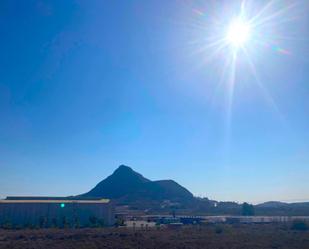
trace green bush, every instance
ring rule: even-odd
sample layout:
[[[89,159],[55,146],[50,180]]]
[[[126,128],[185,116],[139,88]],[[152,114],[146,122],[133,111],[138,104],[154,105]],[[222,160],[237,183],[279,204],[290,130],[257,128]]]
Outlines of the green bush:
[[[223,233],[223,228],[220,226],[216,226],[215,231],[216,234],[220,234]]]
[[[309,228],[308,224],[302,221],[301,221],[297,220],[299,221],[294,221],[291,227],[292,230],[305,231],[307,231]]]
[[[242,206],[242,215],[247,216],[253,216],[255,213],[254,206],[245,202],[244,202]]]

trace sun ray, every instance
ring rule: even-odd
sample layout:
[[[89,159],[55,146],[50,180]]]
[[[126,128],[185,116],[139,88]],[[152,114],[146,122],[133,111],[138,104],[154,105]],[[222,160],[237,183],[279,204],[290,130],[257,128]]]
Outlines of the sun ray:
[[[229,162],[229,157],[231,150],[231,138],[232,122],[232,118],[234,91],[236,76],[236,71],[237,55],[237,51],[233,51],[233,52],[230,63],[230,67],[228,78],[226,82],[227,87],[226,106],[225,128],[225,151],[228,162]]]
[[[220,78],[218,82],[218,84],[216,84],[215,89],[214,91],[210,102],[211,102],[212,106],[214,105],[216,97],[217,97],[217,94],[219,90],[224,83],[225,82],[225,78],[228,68],[229,70],[229,66],[230,60],[227,58],[226,58],[223,65],[221,75],[220,73]]]
[[[271,6],[275,4],[275,2],[278,2],[278,0],[270,0],[253,18],[251,18],[250,22],[253,23],[260,18],[261,18],[261,15],[262,17],[265,13],[266,12],[270,9]]]
[[[284,15],[298,4],[297,3],[297,2],[294,3],[289,5],[284,8],[281,9],[274,13],[270,15],[268,15],[263,18],[259,17],[261,18],[256,19],[256,21],[252,21],[252,19],[251,18],[250,22],[253,27],[263,26],[262,25],[270,21],[272,21],[273,23],[271,24],[274,24],[274,21],[280,17],[280,21],[284,20],[281,18],[286,16]]]
[[[222,42],[221,42],[220,46],[215,47],[215,50],[212,51],[211,54],[206,55],[203,60],[200,60],[200,61],[196,67],[199,68],[205,67],[204,66],[204,65],[212,61],[220,52],[221,51],[223,51],[226,46],[226,44]],[[207,48],[205,48],[202,50],[193,52],[192,56],[199,53],[208,51]]]
[[[232,117],[232,111],[233,103],[234,91],[236,75],[236,67],[237,57],[237,53],[235,50],[232,55],[230,70],[227,82],[227,127],[229,131],[230,129]]]
[[[278,116],[280,120],[284,123],[286,122],[286,120],[280,110],[273,98],[269,92],[265,87],[260,79],[254,64],[245,48],[243,48],[243,51],[245,55],[245,57],[247,61],[252,74],[254,76],[255,82],[262,92],[262,93],[268,104],[269,104],[273,111]]]
[[[213,94],[210,99],[212,106],[217,98],[220,89],[225,90],[224,100],[226,111],[225,124],[226,136],[229,137],[232,124],[233,112],[236,84],[242,84],[243,73],[240,66],[242,63],[246,64],[252,81],[261,92],[264,100],[270,107],[273,112],[279,117],[281,121],[285,122],[284,116],[280,111],[273,97],[263,83],[258,71],[254,62],[254,57],[261,59],[260,53],[274,53],[284,56],[297,56],[291,49],[290,41],[298,40],[303,41],[309,40],[309,38],[305,38],[297,37],[288,31],[286,25],[297,21],[302,17],[295,14],[300,10],[303,11],[300,7],[300,1],[296,0],[284,6],[284,0],[271,0],[262,5],[258,2],[247,0],[242,0],[238,6],[227,3],[221,8],[216,8],[216,10],[211,16],[206,14],[200,9],[192,11],[199,20],[192,24],[197,30],[197,40],[191,43],[192,49],[192,57],[199,55],[201,59],[193,62],[195,66],[197,62],[199,68],[205,65],[215,62],[216,66],[222,59],[221,71],[218,76],[219,79],[214,88]],[[204,36],[199,36],[199,31],[203,32]]]

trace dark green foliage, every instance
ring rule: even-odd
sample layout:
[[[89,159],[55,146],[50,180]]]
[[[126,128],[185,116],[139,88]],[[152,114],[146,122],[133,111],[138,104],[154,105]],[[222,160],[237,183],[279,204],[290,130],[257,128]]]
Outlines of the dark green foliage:
[[[92,216],[90,217],[89,218],[89,222],[91,227],[97,227],[98,225],[98,221],[97,217],[93,216]]]
[[[116,227],[123,226],[124,224],[124,218],[122,217],[117,217],[115,224]]]
[[[39,228],[44,228],[47,222],[47,221],[46,217],[41,216],[39,219]]]
[[[75,217],[74,220],[74,225],[73,223],[74,227],[75,228],[80,228],[80,222],[78,217]]]
[[[291,228],[293,230],[303,231],[307,231],[309,228],[308,224],[302,221],[298,220],[297,220],[293,222]]]
[[[216,234],[220,234],[224,231],[223,230],[222,226],[216,226],[215,228],[215,232]]]
[[[253,216],[255,214],[254,207],[254,206],[245,202],[244,204],[243,202],[242,209],[242,215],[247,216]]]
[[[26,223],[24,226],[24,228],[29,229],[34,229],[35,227],[32,223],[28,222],[30,223]]]
[[[51,223],[51,224],[53,228],[57,228],[58,227],[58,223],[56,218],[52,218]]]
[[[64,228],[68,228],[70,224],[69,223],[67,217],[63,216],[62,219],[62,227]]]
[[[2,223],[2,228],[7,229],[12,229],[13,227],[12,223],[8,220],[5,220],[3,224]]]
[[[104,219],[100,219],[94,216],[93,216],[89,217],[89,219],[90,227],[94,227],[92,228],[99,227],[104,227],[105,225]]]
[[[98,227],[104,227],[105,226],[105,222],[104,219],[98,219],[98,222],[97,220]]]

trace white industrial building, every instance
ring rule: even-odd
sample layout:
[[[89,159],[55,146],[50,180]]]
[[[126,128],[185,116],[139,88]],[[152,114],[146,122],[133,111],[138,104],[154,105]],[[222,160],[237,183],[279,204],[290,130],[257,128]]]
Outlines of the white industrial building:
[[[114,216],[114,208],[110,200],[106,199],[81,200],[52,197],[9,197],[5,200],[0,200],[0,226],[19,227],[33,226],[38,227],[74,227],[97,226],[110,226],[115,224]]]

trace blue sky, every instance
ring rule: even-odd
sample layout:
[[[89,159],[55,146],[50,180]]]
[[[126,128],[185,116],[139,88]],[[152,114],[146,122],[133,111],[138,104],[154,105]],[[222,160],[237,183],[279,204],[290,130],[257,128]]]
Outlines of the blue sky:
[[[229,56],[228,47],[212,57],[213,49],[207,47],[208,40],[218,28],[213,20],[222,19],[223,24],[239,9],[240,1],[144,1],[140,0],[126,1],[10,1],[0,2],[0,171],[0,197],[11,195],[49,195],[64,196],[86,192],[121,164],[126,164],[150,179],[174,179],[198,196],[206,196],[213,199],[258,202],[270,200],[309,200],[309,39],[309,5],[305,0],[268,22],[260,34],[271,37],[274,42],[262,45],[248,42],[248,49],[264,91],[259,87],[242,54],[238,58],[231,115],[227,120],[227,89],[223,72],[224,61]],[[289,1],[281,0],[269,8],[267,16],[285,7]],[[261,4],[250,8],[253,12],[263,8]]]

